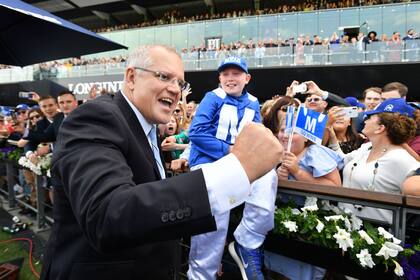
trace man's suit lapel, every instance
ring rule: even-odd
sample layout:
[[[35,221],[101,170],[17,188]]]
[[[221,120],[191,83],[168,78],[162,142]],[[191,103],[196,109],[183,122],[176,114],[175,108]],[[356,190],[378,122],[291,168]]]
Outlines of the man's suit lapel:
[[[129,127],[137,137],[136,139],[140,146],[143,147],[146,157],[148,161],[153,167],[156,176],[161,179],[160,173],[151,147],[150,146],[148,139],[144,132],[144,131],[139,122],[137,117],[123,96],[121,92],[117,92],[114,98],[123,115],[127,120]],[[159,147],[160,150],[160,144]]]

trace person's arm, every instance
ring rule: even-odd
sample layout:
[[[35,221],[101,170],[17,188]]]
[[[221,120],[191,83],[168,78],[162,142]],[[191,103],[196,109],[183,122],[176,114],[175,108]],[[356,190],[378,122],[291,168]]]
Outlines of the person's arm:
[[[312,81],[308,81],[306,82],[308,89],[306,93],[309,94],[315,94],[319,96],[328,103],[328,106],[338,106],[336,105],[350,106],[350,105],[345,99],[338,95],[330,92],[325,91],[320,89],[316,83]]]
[[[218,139],[211,133],[211,129],[213,124],[214,116],[216,114],[218,107],[218,100],[221,100],[215,93],[211,92],[206,94],[196,112],[196,114],[191,125],[189,129],[189,136],[190,140],[195,146],[199,152],[216,160],[220,158],[229,153],[229,144],[222,140]]]
[[[244,202],[250,193],[250,183],[269,171],[281,160],[282,150],[281,145],[268,129],[256,124],[246,126],[238,137],[231,154],[211,164],[205,166],[200,170],[158,181],[149,172],[153,161],[149,161],[151,151],[147,148],[148,142],[145,135],[130,137],[128,131],[132,130],[122,114],[110,105],[93,101],[86,104],[73,112],[62,125],[54,151],[55,155],[52,165],[52,175],[57,187],[64,192],[69,201],[71,210],[90,244],[100,252],[111,252],[159,240],[171,240],[180,236],[197,234],[217,229],[212,215],[225,212]],[[255,154],[264,155],[264,160],[255,157]],[[176,218],[177,213],[185,215],[182,219]]]
[[[41,143],[44,142],[55,142],[56,138],[55,132],[54,125],[52,122],[46,129],[42,131],[38,130],[29,130],[29,132],[27,136],[22,139],[24,139],[33,142]]]
[[[341,186],[341,179],[337,168],[335,168],[330,172],[323,176],[315,177],[313,175],[299,167],[297,157],[293,153],[289,152],[285,152],[281,168],[287,168],[287,171],[296,178],[297,181],[302,181],[319,184],[335,186]]]
[[[420,168],[418,168],[414,173],[413,175],[406,178],[404,182],[402,183],[402,187],[401,187],[404,194],[407,195],[420,196]]]
[[[403,143],[401,146],[413,157],[418,161],[420,161],[420,157],[417,152],[412,149],[407,143]]]

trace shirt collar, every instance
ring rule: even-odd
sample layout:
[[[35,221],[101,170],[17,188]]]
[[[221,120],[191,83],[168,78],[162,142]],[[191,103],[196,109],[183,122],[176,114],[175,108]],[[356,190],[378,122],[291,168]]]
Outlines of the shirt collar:
[[[125,95],[122,89],[121,91],[122,95],[125,99],[135,114],[140,123],[143,130],[146,136],[149,134],[153,126],[153,124],[150,124],[143,116],[140,112],[134,105]]]

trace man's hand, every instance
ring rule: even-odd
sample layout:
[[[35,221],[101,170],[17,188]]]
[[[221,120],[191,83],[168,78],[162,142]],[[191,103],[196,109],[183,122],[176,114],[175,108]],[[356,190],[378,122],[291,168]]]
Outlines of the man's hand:
[[[20,139],[19,141],[18,139],[17,146],[20,147],[24,147],[29,141],[24,139]]]
[[[315,82],[311,81],[306,81],[305,83],[307,86],[307,90],[306,94],[313,94],[317,95],[321,97],[323,97],[324,91],[320,89],[318,85]]]
[[[271,131],[260,124],[252,123],[246,125],[237,138],[231,151],[238,159],[242,165],[251,183],[265,174],[272,169],[282,160],[283,152],[283,148],[277,138],[273,135]]]
[[[188,168],[188,160],[183,158],[179,158],[181,159],[172,160],[170,167],[171,170],[178,172],[182,172],[187,170]]]
[[[42,156],[49,153],[50,149],[49,145],[39,145],[39,147],[37,149],[37,154],[40,156]]]
[[[34,153],[33,153],[29,155],[28,158],[31,163],[36,164],[38,163],[38,156]]]

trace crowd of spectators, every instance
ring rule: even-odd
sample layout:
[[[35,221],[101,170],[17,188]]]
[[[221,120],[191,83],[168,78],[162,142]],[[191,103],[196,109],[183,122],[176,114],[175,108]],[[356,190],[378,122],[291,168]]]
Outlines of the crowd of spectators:
[[[293,12],[310,11],[324,9],[329,9],[344,8],[360,6],[370,6],[374,5],[394,3],[409,2],[409,0],[341,0],[337,1],[317,0],[308,0],[304,1],[295,1],[275,7],[256,9],[246,9],[241,11],[217,12],[212,14],[207,12],[202,14],[191,16],[183,15],[180,9],[175,9],[164,13],[163,16],[152,20],[147,20],[134,24],[124,24],[100,28],[93,30],[96,32],[107,32],[132,28],[138,28],[159,25],[180,23],[225,18],[231,18],[269,14],[273,14]]]
[[[219,59],[234,54],[240,56],[261,58],[274,53],[268,53],[269,49],[273,50],[280,47],[291,47],[296,57],[295,64],[305,64],[303,56],[304,51],[309,47],[318,46],[325,50],[341,48],[342,50],[350,52],[352,51],[361,52],[365,50],[365,45],[373,43],[382,42],[382,47],[395,51],[389,52],[390,58],[386,61],[399,61],[401,58],[400,49],[403,43],[410,44],[409,48],[418,48],[420,42],[418,33],[411,27],[403,38],[399,32],[395,32],[390,36],[383,34],[379,36],[375,31],[371,31],[366,35],[361,32],[358,36],[350,37],[346,35],[340,37],[335,31],[331,36],[322,38],[320,35],[301,35],[296,38],[292,37],[285,39],[267,39],[255,41],[251,38],[246,41],[239,41],[227,43],[221,42],[219,48],[210,50],[203,42],[199,47],[194,45],[189,48],[182,48],[181,55],[184,60],[211,59]],[[73,66],[96,65],[105,65],[111,67],[124,65],[127,58],[126,54],[113,57],[89,58],[73,58],[61,61],[54,61],[38,64],[35,69],[35,79],[58,77],[64,76]],[[0,69],[6,68],[10,68],[10,66],[0,65]]]

